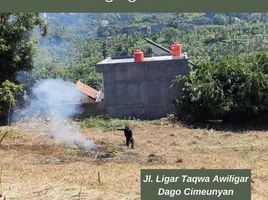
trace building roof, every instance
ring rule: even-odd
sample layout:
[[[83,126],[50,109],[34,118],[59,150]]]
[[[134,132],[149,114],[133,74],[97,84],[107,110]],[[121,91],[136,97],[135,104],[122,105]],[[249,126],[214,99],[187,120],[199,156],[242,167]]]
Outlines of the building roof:
[[[182,57],[180,57],[166,56],[161,56],[145,57],[143,61],[144,62],[161,61],[170,60],[184,60],[188,58],[185,58],[184,53]],[[131,63],[135,62],[133,58],[129,58],[117,59],[108,58],[98,63],[97,65],[103,65],[112,64],[127,63]]]
[[[85,84],[80,81],[77,81],[76,85],[77,87],[80,91],[88,96],[93,99],[96,100],[97,96],[97,90],[96,90],[93,88]]]

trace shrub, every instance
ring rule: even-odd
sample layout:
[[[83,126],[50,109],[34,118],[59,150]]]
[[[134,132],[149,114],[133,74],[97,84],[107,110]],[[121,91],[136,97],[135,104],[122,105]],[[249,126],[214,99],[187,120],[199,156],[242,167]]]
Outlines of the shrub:
[[[123,120],[111,118],[107,116],[93,116],[95,117],[91,117],[82,121],[81,126],[82,124],[82,127],[90,128],[94,128],[99,129],[102,131],[106,131],[113,130],[121,128],[123,128],[128,124],[127,120]]]
[[[16,96],[20,94],[23,90],[23,85],[17,85],[7,80],[1,84],[0,87],[0,124],[2,124],[4,122],[5,125],[7,118],[8,110],[14,107],[15,106],[15,102]]]
[[[23,91],[23,85],[16,85],[16,84],[11,82],[8,80],[4,81],[0,87],[0,102],[8,104],[12,106],[12,107],[15,106],[15,95]]]
[[[193,120],[223,119],[234,118],[240,119],[245,118],[260,117],[268,113],[268,59],[267,55],[263,54],[246,59],[236,58],[230,58],[219,61],[215,63],[211,62],[203,62],[194,67],[186,77],[178,76],[175,81],[182,85],[183,91],[183,95],[176,100],[177,114],[180,119]]]

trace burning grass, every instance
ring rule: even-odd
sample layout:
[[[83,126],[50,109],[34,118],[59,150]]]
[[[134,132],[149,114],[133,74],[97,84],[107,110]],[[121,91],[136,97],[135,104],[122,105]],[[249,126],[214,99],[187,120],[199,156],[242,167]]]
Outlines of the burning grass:
[[[8,199],[88,199],[92,200],[103,199],[140,199],[140,168],[251,168],[253,181],[252,186],[253,200],[268,200],[268,159],[268,140],[267,131],[244,131],[244,133],[227,131],[216,131],[212,129],[195,129],[187,128],[178,124],[171,123],[166,120],[150,121],[141,121],[129,120],[128,122],[133,129],[136,144],[133,150],[124,146],[124,137],[122,132],[115,129],[98,129],[98,126],[85,127],[80,130],[86,138],[93,140],[100,149],[94,155],[90,154],[83,148],[73,148],[57,142],[48,134],[40,134],[31,130],[30,131],[20,124],[13,126],[10,133],[3,142],[0,150],[1,164],[3,168],[2,177],[3,194]]]

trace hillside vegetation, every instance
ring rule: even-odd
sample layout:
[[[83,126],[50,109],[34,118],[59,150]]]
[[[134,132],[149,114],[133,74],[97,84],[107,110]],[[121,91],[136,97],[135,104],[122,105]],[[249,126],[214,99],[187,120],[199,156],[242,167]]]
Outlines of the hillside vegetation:
[[[261,71],[262,66],[257,63],[258,55],[264,55],[268,50],[268,42],[267,38],[268,32],[268,14],[250,13],[168,13],[148,14],[134,13],[78,14],[66,14],[62,13],[54,14],[22,14],[18,15],[10,13],[6,15],[2,14],[1,28],[1,44],[0,48],[1,64],[1,83],[0,93],[5,97],[1,99],[1,113],[2,119],[6,118],[9,107],[14,107],[16,98],[18,103],[23,104],[22,98],[23,90],[28,90],[36,80],[48,78],[61,78],[75,82],[79,80],[97,89],[102,89],[102,75],[96,71],[96,64],[109,56],[132,56],[134,49],[142,49],[147,55],[151,53],[150,45],[143,39],[147,37],[169,48],[174,41],[182,42],[184,52],[188,53],[189,58],[199,69],[195,67],[188,78],[188,85],[185,90],[185,98],[178,100],[178,107],[184,102],[184,108],[188,105],[195,105],[191,112],[192,118],[197,119],[201,116],[193,116],[206,108],[206,115],[210,115],[213,109],[213,118],[220,118],[233,112],[237,112],[262,113],[266,111],[265,102],[266,72]],[[244,91],[230,90],[224,85],[231,81],[230,86],[237,84],[246,79]],[[17,28],[15,25],[15,32],[18,36],[16,41],[9,42],[8,38],[14,37],[11,26],[14,19],[18,19]],[[257,91],[259,100],[250,99],[245,103],[238,103],[240,96],[254,96]],[[211,90],[208,95],[202,92],[201,99],[196,100],[196,96],[209,82]],[[25,88],[12,86],[21,83],[26,84]],[[194,85],[203,83],[197,91]],[[231,77],[240,77],[239,82]],[[216,99],[214,93],[221,93]],[[206,101],[207,105],[203,105],[201,101]],[[11,82],[3,85],[6,80]],[[241,75],[241,70],[246,73]]]
[[[188,76],[176,79],[184,86],[184,96],[176,101],[178,119],[189,120],[201,120],[222,119],[227,120],[238,119],[264,118],[267,114],[267,98],[268,84],[267,69],[268,33],[268,14],[207,13],[183,14],[136,14],[123,14],[81,15],[67,16],[63,19],[74,18],[81,26],[81,31],[78,35],[77,27],[75,23],[68,24],[56,15],[51,19],[48,37],[40,40],[42,44],[35,59],[36,63],[35,76],[39,78],[56,77],[61,77],[75,81],[79,79],[97,89],[101,89],[101,75],[95,71],[95,64],[108,56],[130,56],[135,49],[141,49],[147,53],[151,53],[150,45],[143,39],[147,37],[169,48],[174,41],[182,42],[184,52],[188,53],[189,59],[196,65],[191,68]],[[64,56],[58,48],[67,50]],[[88,24],[87,18],[91,19],[92,24]],[[58,23],[62,24],[63,28],[59,28]],[[44,59],[45,52],[48,56]],[[86,27],[90,27],[86,33]],[[53,51],[49,50],[52,45]]]
[[[250,120],[254,119],[254,121],[260,120],[264,121],[267,117],[268,105],[268,58],[267,54],[261,54],[256,56],[252,56],[247,58],[229,58],[214,62],[203,62],[194,67],[186,77],[177,76],[177,82],[183,87],[184,95],[176,101],[177,113],[180,119],[195,121],[200,120],[217,120],[221,119],[228,121]]]
[[[39,39],[39,47],[35,58],[36,68],[35,77],[39,78],[54,77],[62,77],[75,81],[79,79],[90,85],[101,88],[101,77],[95,72],[95,64],[108,56],[123,56],[132,55],[134,50],[139,48],[147,53],[151,53],[150,46],[143,38],[147,37],[169,48],[175,40],[183,44],[183,50],[188,53],[189,58],[195,63],[202,61],[216,61],[228,57],[247,57],[262,52],[267,52],[268,48],[268,42],[267,38],[268,32],[268,14],[209,13],[155,14],[142,14],[138,13],[126,14],[118,13],[120,14],[79,14],[75,15],[63,14],[48,14],[48,32],[47,36]],[[153,31],[152,25],[164,25]]]
[[[0,14],[0,122],[5,122],[6,126],[0,126],[0,199],[31,199],[45,200],[49,199],[132,200],[140,200],[140,169],[162,169],[252,169],[251,184],[252,200],[268,200],[268,175],[268,142],[266,121],[268,112],[268,59],[267,52],[268,14],[248,13],[169,13],[146,14],[136,13],[79,14],[53,13],[45,14],[23,13],[19,14],[9,13]],[[189,74],[184,77],[179,76],[170,84],[180,84],[183,89],[183,96],[174,101],[177,111],[177,118],[173,115],[159,120],[115,119],[108,116],[96,116],[84,119],[68,119],[77,110],[76,105],[68,103],[77,99],[75,93],[80,94],[73,83],[79,80],[97,89],[102,89],[101,74],[96,71],[96,63],[109,56],[131,56],[134,50],[138,48],[150,54],[150,45],[144,40],[145,36],[169,48],[174,40],[183,44],[183,48],[193,63],[190,67]],[[16,106],[22,107],[29,104],[29,99],[34,100],[27,111],[35,111],[33,117],[29,117],[23,108],[21,113],[27,115],[22,121],[9,123],[10,113],[19,113]],[[118,130],[128,124],[133,132],[135,144],[133,149],[126,147],[124,133]],[[30,93],[33,85],[41,80],[47,87],[38,87]],[[247,120],[240,128],[237,123],[220,123]],[[60,99],[64,99],[64,107],[59,106]],[[60,78],[72,81],[54,80],[50,78]],[[255,123],[255,119],[260,119],[262,124]],[[46,116],[39,115],[42,110]]]

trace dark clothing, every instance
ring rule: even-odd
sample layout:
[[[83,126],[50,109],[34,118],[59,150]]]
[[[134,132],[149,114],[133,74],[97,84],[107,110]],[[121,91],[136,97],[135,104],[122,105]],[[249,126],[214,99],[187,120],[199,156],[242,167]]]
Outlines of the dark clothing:
[[[129,146],[131,138],[126,137],[126,145]]]
[[[135,139],[131,138],[126,137],[126,144],[128,147],[130,143],[131,145],[132,150],[134,147],[134,140]]]
[[[123,130],[124,132],[124,134],[126,138],[126,144],[128,147],[130,143],[131,145],[132,150],[134,147],[134,140],[132,134],[132,130],[129,128],[125,128],[123,129],[116,129],[119,130]]]
[[[132,150],[134,147],[134,139],[132,138],[130,140]]]
[[[132,130],[130,129],[124,129],[124,134],[126,138],[132,138]]]
[[[129,146],[130,142],[132,144],[131,140],[132,141],[133,141],[132,136],[132,130],[128,128],[127,130],[125,127],[124,132],[124,134],[126,138],[126,145]]]

